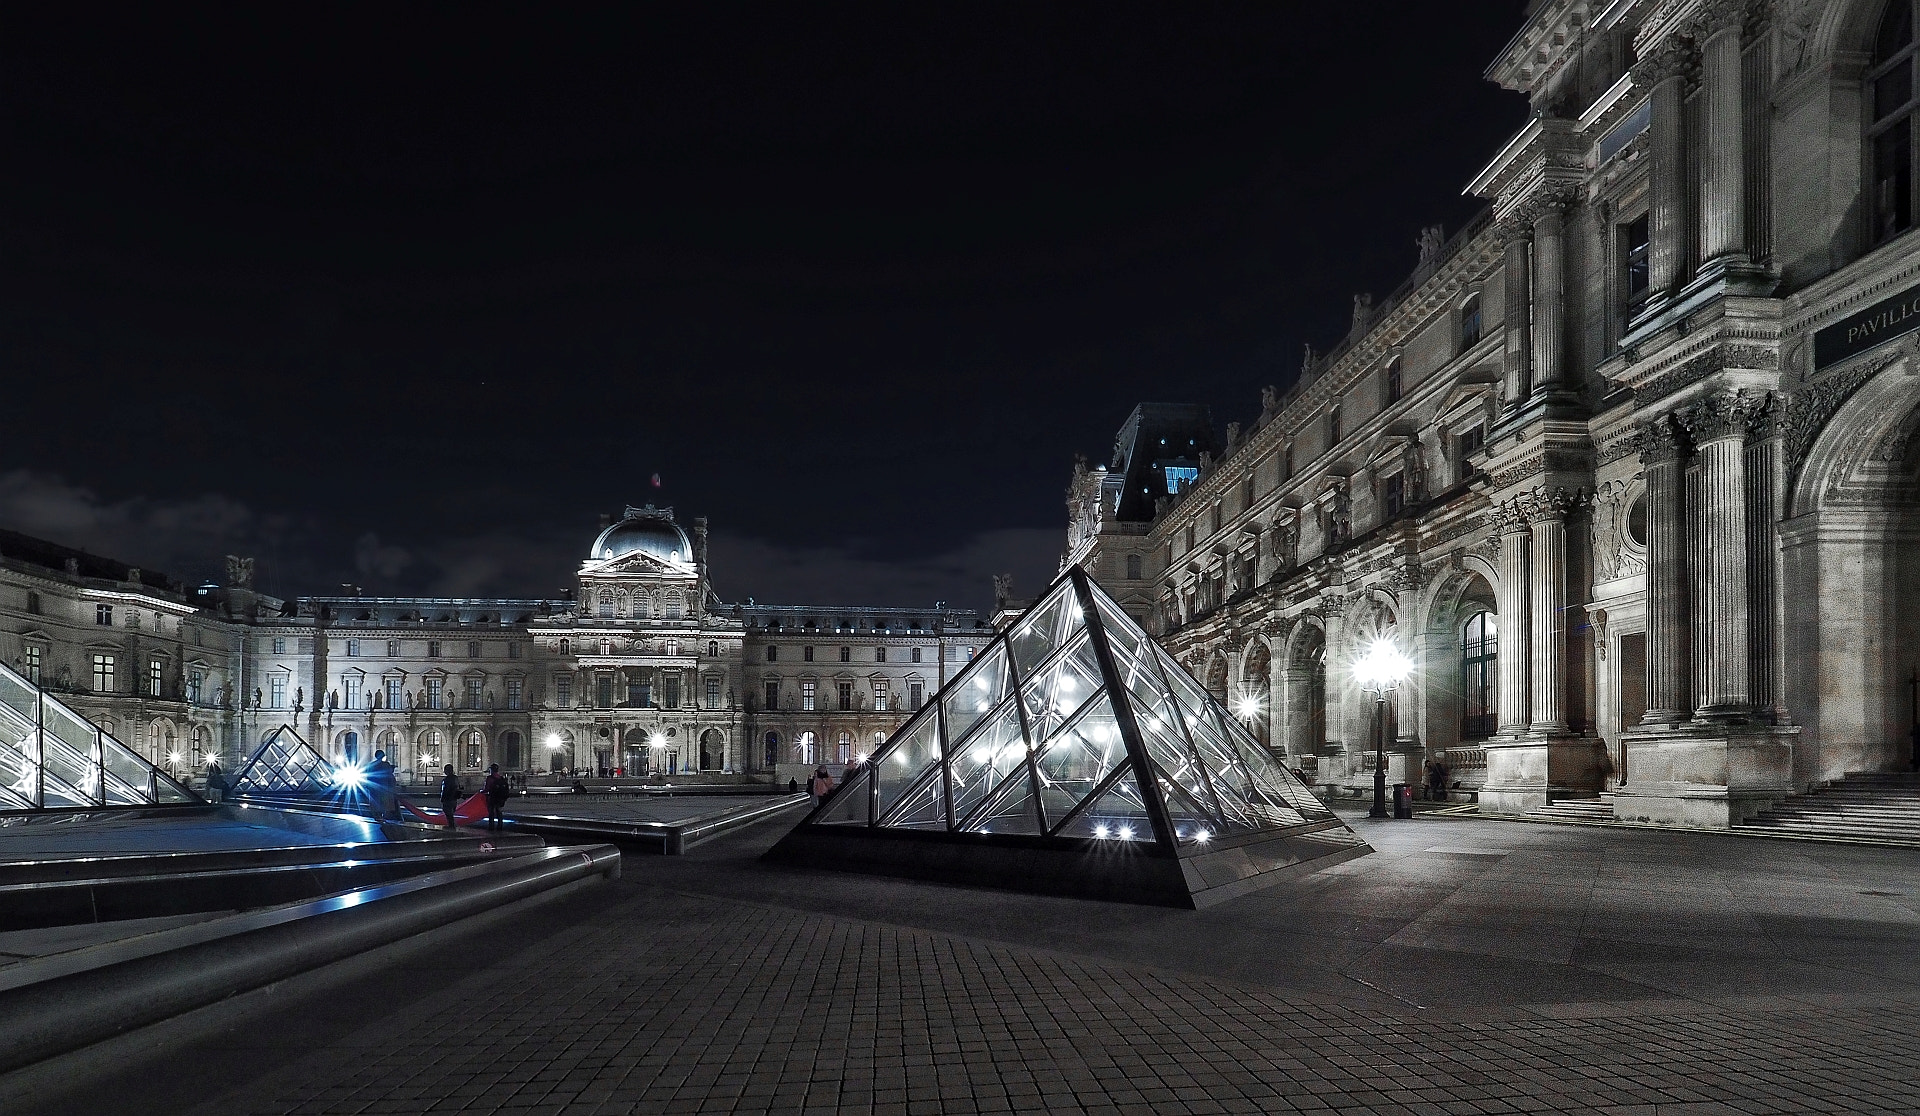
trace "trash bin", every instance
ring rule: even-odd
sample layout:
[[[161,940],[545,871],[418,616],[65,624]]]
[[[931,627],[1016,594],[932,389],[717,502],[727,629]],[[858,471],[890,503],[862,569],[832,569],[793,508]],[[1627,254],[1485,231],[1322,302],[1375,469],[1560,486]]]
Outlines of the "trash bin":
[[[1411,819],[1413,815],[1412,803],[1413,799],[1412,787],[1405,783],[1395,783],[1393,787],[1393,818],[1398,819]]]

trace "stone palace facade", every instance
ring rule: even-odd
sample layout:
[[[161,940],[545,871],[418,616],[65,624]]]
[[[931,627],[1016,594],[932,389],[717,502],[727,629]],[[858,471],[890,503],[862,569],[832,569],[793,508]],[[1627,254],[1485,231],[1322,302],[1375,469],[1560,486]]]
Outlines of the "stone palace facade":
[[[1075,469],[1068,554],[1149,622],[1166,645],[1294,766],[1330,785],[1372,785],[1374,698],[1358,690],[1350,665],[1373,639],[1393,640],[1416,665],[1384,713],[1391,779],[1419,783],[1424,760],[1441,757],[1486,810],[1514,812],[1609,791],[1618,818],[1722,828],[1789,794],[1852,772],[1907,768],[1920,652],[1920,237],[1913,233],[1920,196],[1916,10],[1911,0],[1538,0],[1487,76],[1529,99],[1530,119],[1467,186],[1488,208],[1452,238],[1427,230],[1412,277],[1383,301],[1356,297],[1351,331],[1325,355],[1310,350],[1292,389],[1264,392],[1260,412],[1189,469],[1168,447],[1124,435],[1108,467]],[[1211,423],[1188,415],[1198,446]]]
[[[985,621],[969,610],[734,604],[721,603],[710,588],[704,519],[688,534],[667,510],[647,506],[604,523],[578,570],[578,590],[560,600],[331,596],[278,600],[251,590],[251,562],[230,558],[227,584],[185,589],[157,575],[26,536],[0,531],[0,656],[163,768],[188,773],[217,757],[230,771],[265,735],[286,723],[334,760],[364,760],[383,749],[402,769],[430,775],[446,762],[471,775],[494,762],[519,773],[571,771],[706,778],[802,778],[820,763],[834,770],[868,752],[937,690],[949,671],[992,638]]]

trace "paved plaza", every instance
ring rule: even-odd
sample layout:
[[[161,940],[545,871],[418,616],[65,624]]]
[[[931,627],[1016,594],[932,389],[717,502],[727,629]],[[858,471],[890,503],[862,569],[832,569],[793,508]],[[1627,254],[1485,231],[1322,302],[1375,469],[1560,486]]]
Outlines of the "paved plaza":
[[[1920,874],[1912,851],[1467,819],[1355,824],[1380,852],[1202,912],[1097,904],[766,867],[754,860],[787,826],[762,824],[676,858],[629,857],[625,876],[249,995],[0,1083],[22,1112],[147,1111],[214,1113],[949,1113],[1514,1112],[1691,1113],[1910,1112],[1920,1106]]]

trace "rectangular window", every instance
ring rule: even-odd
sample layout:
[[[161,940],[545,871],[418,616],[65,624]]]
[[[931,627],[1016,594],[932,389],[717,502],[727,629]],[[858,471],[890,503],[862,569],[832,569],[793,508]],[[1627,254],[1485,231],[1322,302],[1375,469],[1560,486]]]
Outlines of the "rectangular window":
[[[1191,485],[1198,478],[1198,467],[1183,467],[1169,466],[1164,469],[1166,495],[1175,495]]]
[[[1327,418],[1328,444],[1330,448],[1338,444],[1343,436],[1341,405],[1336,403],[1329,410]]]
[[[522,679],[516,678],[506,679],[506,701],[508,710],[519,710],[523,708],[524,702],[524,684]]]
[[[111,626],[113,619],[113,606],[109,604],[97,604],[96,609],[96,625]]]
[[[848,711],[853,708],[853,685],[848,682],[841,682],[836,685],[839,710]]]
[[[720,709],[721,688],[720,679],[716,677],[709,677],[704,680],[705,704],[706,709]]]
[[[1473,347],[1482,339],[1483,327],[1480,298],[1475,294],[1465,302],[1460,310],[1461,328],[1461,350]]]
[[[188,673],[187,679],[188,701],[192,704],[197,705],[202,704],[205,684],[205,675],[203,671],[193,670]]]
[[[628,686],[628,702],[632,707],[647,708],[653,707],[651,683],[641,683]]]
[[[272,639],[272,654],[277,655],[285,655],[287,652],[287,640],[282,637],[276,637]]]
[[[1402,363],[1396,358],[1389,362],[1385,374],[1385,389],[1386,403],[1390,405],[1396,403],[1402,398],[1403,386]]]
[[[441,654],[441,645],[440,641],[435,640],[427,642],[427,657],[432,658],[438,658]]]
[[[680,671],[666,671],[663,678],[664,707],[668,709],[677,709],[681,708],[682,692],[682,677]]]
[[[1645,300],[1650,288],[1650,227],[1648,215],[1643,215],[1621,227],[1621,253],[1628,307],[1633,308]]]
[[[469,659],[477,659],[482,657],[482,650],[481,643],[477,641],[468,641],[468,645],[467,655]]]
[[[430,677],[425,680],[427,695],[426,694],[427,708],[431,710],[439,710],[444,708],[443,695],[444,679],[437,677]]]
[[[887,660],[887,648],[884,646],[878,646],[875,650],[875,661],[879,663],[885,663]]]
[[[93,683],[92,688],[95,692],[110,693],[114,691],[115,671],[115,656],[106,654],[97,654],[92,657],[92,673]]]
[[[777,711],[779,707],[779,683],[775,681],[769,681],[764,684],[764,708],[768,711]]]
[[[778,660],[778,647],[775,645],[768,645],[765,650],[765,661],[774,662]]]
[[[38,685],[41,679],[43,649],[37,646],[26,646],[25,651],[26,676],[31,683]]]
[[[1142,556],[1137,554],[1128,554],[1125,559],[1126,579],[1131,580],[1141,580],[1143,575],[1143,565]]]
[[[157,697],[161,695],[164,666],[162,661],[157,659],[149,661],[146,683],[146,696]]]
[[[677,639],[668,639],[664,641],[664,655],[670,657],[677,657],[680,653]]]
[[[402,678],[385,678],[385,708],[390,709],[402,709],[405,704]]]
[[[917,711],[924,706],[924,683],[917,681],[909,682],[909,703],[912,710]]]
[[[355,675],[348,675],[343,678],[343,686],[345,707],[350,710],[356,710],[362,708],[362,677]]]
[[[348,639],[346,642],[346,657],[359,657],[361,653],[361,645],[359,639]]]
[[[465,679],[466,699],[467,709],[477,709],[481,707],[484,699],[483,690],[483,679],[478,677],[470,677]]]
[[[844,663],[851,662],[851,648],[842,646],[839,650],[840,652],[840,661]]]
[[[917,646],[912,648],[911,653],[911,661],[914,663],[921,663],[923,660],[923,649]]]
[[[401,646],[399,640],[389,640],[387,643],[387,657],[392,658],[396,658],[400,657],[401,651]]]
[[[1382,496],[1384,508],[1384,517],[1390,519],[1398,517],[1404,509],[1404,478],[1402,474],[1396,474],[1385,479]]]
[[[1290,444],[1282,450],[1280,461],[1279,481],[1283,483],[1291,478],[1294,471],[1293,448]]]
[[[605,673],[595,674],[595,705],[602,708],[611,707],[614,703],[613,675]]]
[[[522,646],[517,642],[509,642],[507,645],[507,656],[509,660],[519,660],[522,656]]]
[[[813,662],[815,658],[815,649],[811,646],[807,646],[803,648],[803,661],[809,662]]]
[[[874,702],[875,711],[887,711],[889,698],[887,679],[875,679],[873,682]]]
[[[1471,471],[1471,457],[1483,447],[1485,434],[1483,425],[1476,425],[1455,437],[1457,479],[1464,479]]]
[[[556,704],[560,707],[569,707],[572,701],[571,692],[571,675],[560,675],[555,677],[555,692]]]
[[[803,680],[801,684],[802,711],[814,711],[816,707],[816,682],[812,680]]]
[[[268,707],[275,710],[287,708],[288,687],[289,675],[277,673],[270,676],[269,681]]]
[[[972,661],[974,657],[975,651],[974,647],[968,646],[963,649],[964,653],[964,661]]]

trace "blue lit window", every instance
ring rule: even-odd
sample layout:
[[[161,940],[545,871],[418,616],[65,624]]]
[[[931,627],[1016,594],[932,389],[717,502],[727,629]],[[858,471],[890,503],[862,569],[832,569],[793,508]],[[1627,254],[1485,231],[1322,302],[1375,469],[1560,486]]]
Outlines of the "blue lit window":
[[[1167,493],[1171,495],[1176,494],[1184,488],[1190,485],[1197,479],[1198,471],[1197,467],[1168,467],[1164,469]]]

